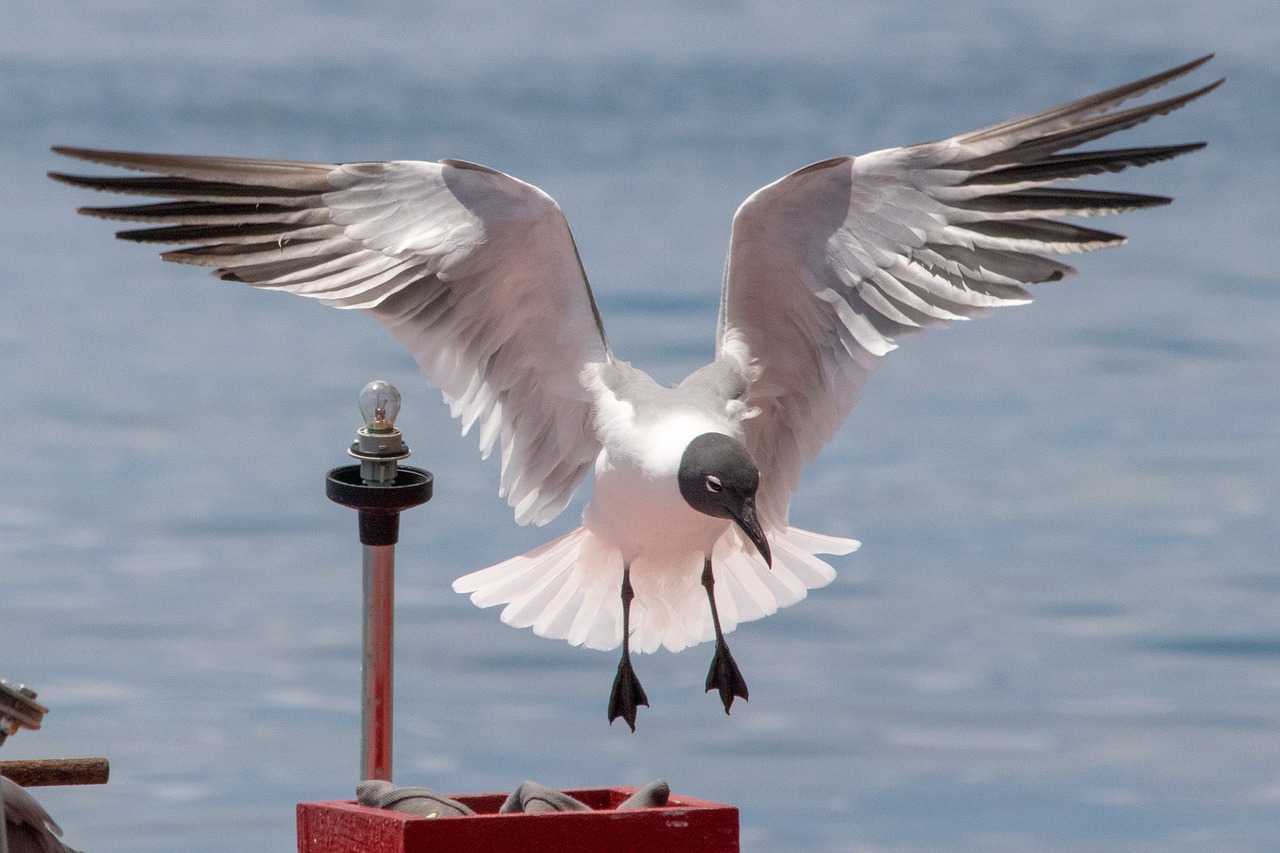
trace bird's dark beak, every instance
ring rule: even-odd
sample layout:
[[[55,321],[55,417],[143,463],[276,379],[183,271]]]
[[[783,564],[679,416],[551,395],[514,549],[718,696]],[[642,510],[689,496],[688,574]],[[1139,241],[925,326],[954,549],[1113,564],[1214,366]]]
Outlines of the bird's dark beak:
[[[747,498],[743,503],[740,512],[733,514],[733,519],[758,550],[768,566],[772,567],[771,552],[770,547],[758,518],[756,510],[754,498]]]

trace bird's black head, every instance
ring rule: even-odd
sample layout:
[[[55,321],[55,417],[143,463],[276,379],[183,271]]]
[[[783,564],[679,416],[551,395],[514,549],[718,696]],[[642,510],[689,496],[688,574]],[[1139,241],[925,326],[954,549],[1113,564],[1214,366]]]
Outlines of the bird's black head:
[[[755,499],[760,479],[759,469],[746,449],[739,441],[721,433],[703,433],[690,442],[682,457],[678,473],[679,488],[686,502],[697,511],[715,517],[732,519],[758,549],[766,562],[771,565],[771,552],[756,512]]]

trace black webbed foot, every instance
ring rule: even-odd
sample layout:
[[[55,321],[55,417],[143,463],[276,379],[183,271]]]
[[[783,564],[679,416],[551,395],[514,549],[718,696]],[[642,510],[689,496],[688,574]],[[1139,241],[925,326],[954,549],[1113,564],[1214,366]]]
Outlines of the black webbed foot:
[[[629,645],[630,631],[630,606],[635,594],[631,584],[629,564],[624,564],[620,591],[622,606],[622,653],[611,692],[608,712],[610,725],[619,717],[623,717],[634,734],[637,708],[640,704],[649,707],[647,697],[632,668]]]
[[[746,701],[749,699],[749,692],[745,681],[726,644],[722,639],[717,639],[713,660],[706,681],[706,691],[718,690],[727,715],[736,696]]]
[[[610,725],[621,716],[626,722],[634,733],[638,705],[649,706],[646,694],[634,672],[629,655],[624,654],[620,661],[612,688],[608,710]]]
[[[739,697],[745,701],[749,699],[747,685],[725,642],[720,623],[714,592],[714,579],[711,560],[709,556],[705,559],[701,581],[707,593],[715,637],[715,653],[706,681],[706,691],[718,690],[726,713],[729,714],[734,698]]]

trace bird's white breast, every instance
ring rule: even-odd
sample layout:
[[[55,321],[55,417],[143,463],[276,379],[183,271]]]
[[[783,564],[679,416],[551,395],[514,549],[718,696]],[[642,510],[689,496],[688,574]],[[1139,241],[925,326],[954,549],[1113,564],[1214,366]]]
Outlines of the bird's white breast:
[[[680,494],[677,477],[680,461],[687,446],[696,436],[709,432],[731,433],[729,423],[694,411],[677,411],[652,419],[620,419],[604,436],[604,446],[597,460],[592,498],[584,513],[584,524],[597,535],[616,545],[628,564],[639,557],[664,562],[686,565],[688,555],[709,553],[716,540],[727,529],[729,521],[695,511]]]

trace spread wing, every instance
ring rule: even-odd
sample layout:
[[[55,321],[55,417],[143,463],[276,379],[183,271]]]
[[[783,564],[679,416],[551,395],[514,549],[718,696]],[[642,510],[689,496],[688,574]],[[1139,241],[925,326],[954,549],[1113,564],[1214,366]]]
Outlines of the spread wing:
[[[1038,113],[937,142],[821,161],[785,177],[750,196],[735,215],[721,308],[719,357],[752,364],[748,402],[761,413],[746,423],[746,444],[763,471],[759,508],[771,529],[785,524],[789,502],[803,468],[833,436],[854,405],[869,374],[905,333],[985,314],[992,308],[1031,301],[1024,285],[1061,279],[1075,270],[1046,257],[1094,250],[1124,243],[1123,236],[1057,220],[1053,217],[1109,214],[1169,203],[1165,197],[1058,187],[1057,182],[1161,161],[1203,147],[1199,144],[1060,153],[1174,110],[1212,90],[1223,81],[1166,100],[1120,110],[1121,103],[1188,73],[1212,58],[1208,56],[1158,75]]]
[[[300,294],[335,307],[366,310],[388,327],[409,349],[468,431],[477,424],[483,454],[502,443],[502,489],[520,523],[549,521],[563,509],[600,449],[591,427],[591,398],[578,378],[586,366],[609,359],[602,325],[565,218],[552,198],[537,188],[489,168],[458,161],[395,161],[338,165],[250,159],[140,154],[55,147],[60,154],[151,174],[144,176],[92,177],[52,174],[55,179],[87,188],[170,199],[141,205],[81,208],[87,215],[143,222],[147,227],[118,233],[124,239],[186,246],[162,254],[163,259],[209,267],[221,278]]]

